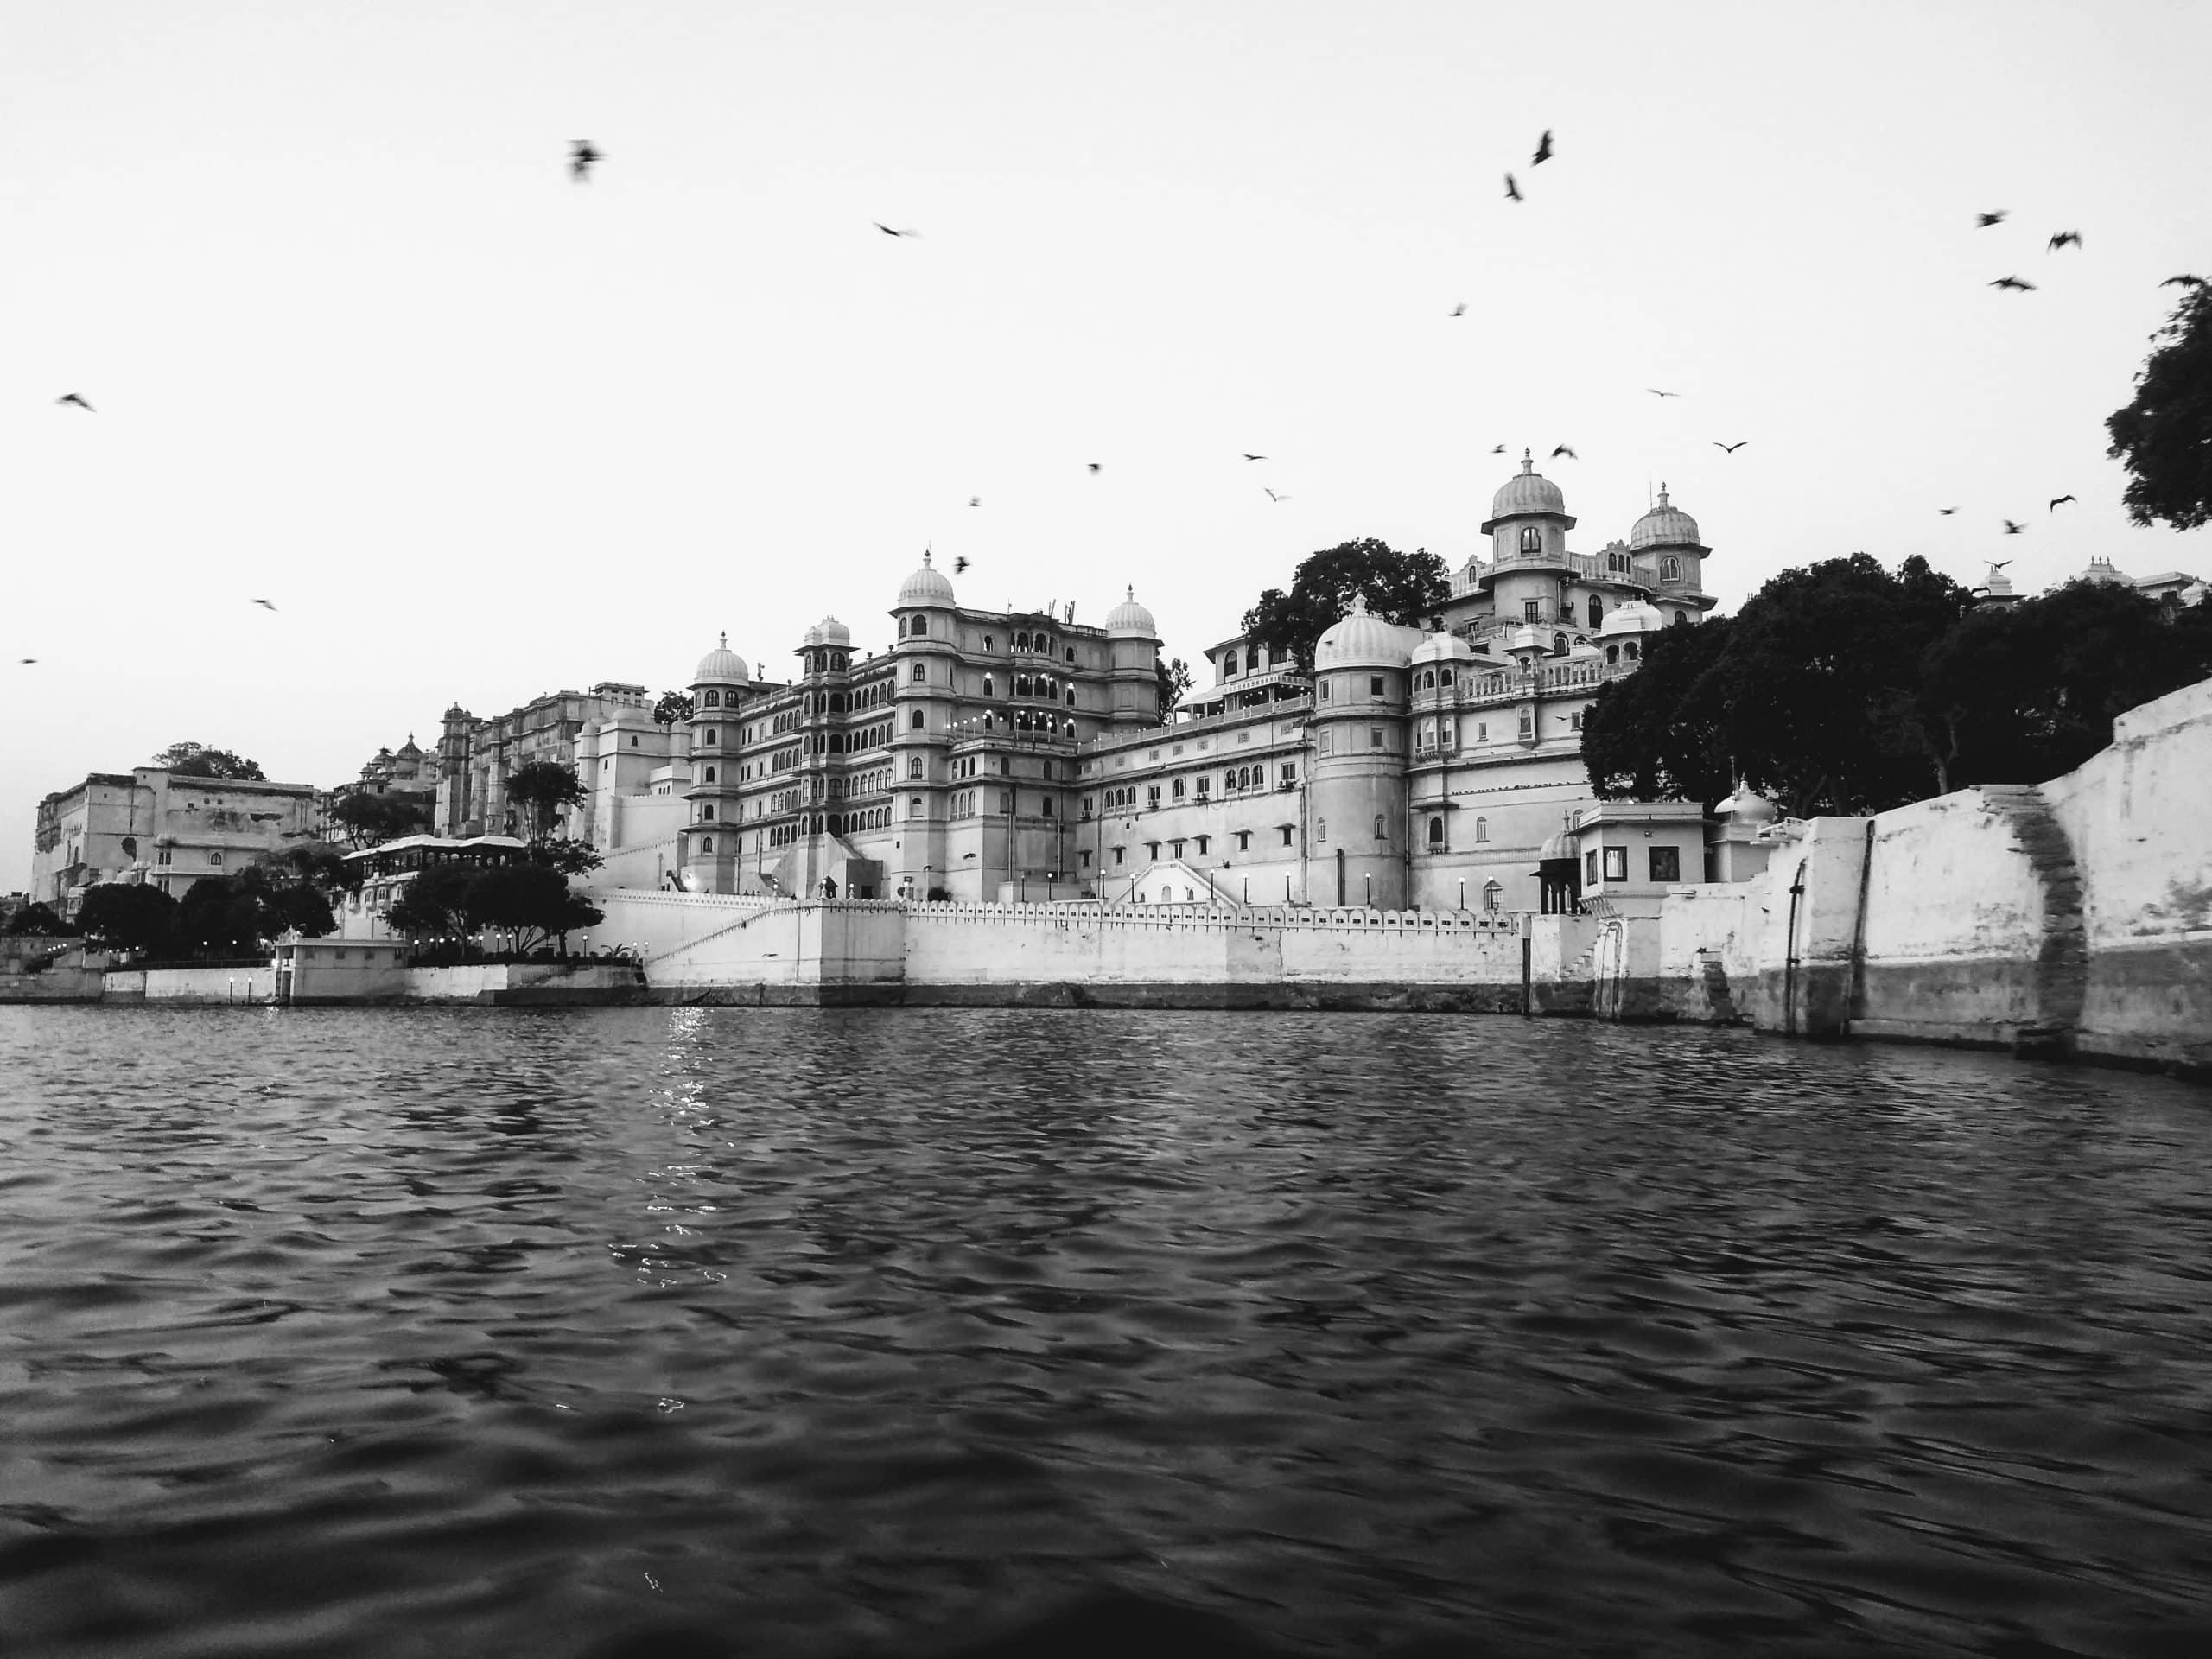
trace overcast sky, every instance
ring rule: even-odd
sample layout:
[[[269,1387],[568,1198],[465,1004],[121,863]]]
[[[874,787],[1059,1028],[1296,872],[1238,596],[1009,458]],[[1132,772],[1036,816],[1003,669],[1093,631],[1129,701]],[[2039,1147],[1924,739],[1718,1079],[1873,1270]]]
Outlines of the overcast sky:
[[[0,18],[0,670],[16,677],[0,789],[0,891],[27,882],[36,798],[186,738],[256,757],[272,778],[331,785],[460,702],[481,715],[603,678],[677,687],[718,634],[781,678],[803,629],[834,613],[864,650],[889,645],[887,607],[929,543],[970,606],[1068,602],[1093,623],[1134,583],[1175,654],[1193,659],[1309,551],[1363,535],[1465,563],[1492,493],[1530,445],[1580,518],[1578,551],[1624,535],[1663,480],[1713,547],[1707,580],[1730,608],[1781,569],[1859,550],[1978,581],[1993,556],[2032,590],[2107,555],[2129,573],[2212,569],[2212,535],[2130,527],[2104,435],[2187,270],[2212,273],[2212,4],[2148,3],[1497,6],[1450,0],[1159,3],[472,0],[338,3],[73,0]],[[566,149],[586,137],[604,153],[592,183],[570,181]]]

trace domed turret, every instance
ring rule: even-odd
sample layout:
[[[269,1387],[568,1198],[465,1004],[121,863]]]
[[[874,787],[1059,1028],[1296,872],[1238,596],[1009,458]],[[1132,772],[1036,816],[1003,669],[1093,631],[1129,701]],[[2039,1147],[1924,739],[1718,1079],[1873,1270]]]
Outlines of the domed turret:
[[[1735,823],[1756,825],[1776,822],[1780,816],[1778,807],[1739,782],[1733,794],[1719,804],[1716,813]]]
[[[1578,855],[1574,838],[1566,831],[1562,830],[1554,834],[1542,843],[1539,855],[1539,862],[1573,859]]]
[[[1688,513],[1670,505],[1666,486],[1662,483],[1656,505],[1639,518],[1632,529],[1630,542],[1631,550],[1639,551],[1664,548],[1705,551],[1695,520]]]
[[[721,635],[718,647],[702,658],[691,680],[694,684],[707,683],[743,683],[749,678],[749,671],[743,659],[728,648],[726,632]]]
[[[1410,654],[1410,664],[1415,667],[1437,664],[1471,663],[1473,652],[1464,639],[1448,632],[1440,631],[1429,635]]]
[[[1611,639],[1659,632],[1666,626],[1665,620],[1655,607],[1642,600],[1633,600],[1618,607],[1605,618],[1599,631],[1599,638]]]
[[[1355,601],[1353,609],[1319,637],[1315,647],[1316,669],[1360,666],[1406,667],[1414,650],[1425,638],[1419,631],[1388,622],[1368,613],[1363,601]]]
[[[1119,636],[1157,639],[1159,636],[1154,618],[1147,607],[1135,601],[1133,585],[1128,588],[1124,602],[1116,607],[1106,617],[1104,626],[1109,637]]]
[[[919,605],[951,607],[955,604],[954,590],[949,579],[931,567],[931,554],[925,550],[922,567],[907,578],[899,590],[898,602],[901,607]]]
[[[833,616],[827,616],[806,631],[802,644],[806,646],[823,645],[849,647],[851,641],[850,630]]]
[[[1564,494],[1558,486],[1534,471],[1532,455],[1525,449],[1522,472],[1507,481],[1494,495],[1491,512],[1491,520],[1532,514],[1565,515]]]

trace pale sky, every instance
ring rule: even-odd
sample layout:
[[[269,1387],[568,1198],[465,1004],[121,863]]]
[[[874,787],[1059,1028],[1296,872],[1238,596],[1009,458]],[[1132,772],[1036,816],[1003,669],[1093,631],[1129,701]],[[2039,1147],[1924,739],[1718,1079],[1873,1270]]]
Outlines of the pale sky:
[[[0,800],[0,892],[26,885],[37,797],[188,739],[254,756],[272,778],[330,786],[459,701],[480,715],[602,678],[679,687],[718,634],[780,679],[804,628],[830,613],[881,650],[897,587],[931,544],[969,606],[1068,602],[1093,623],[1134,583],[1175,654],[1193,659],[1310,551],[1364,535],[1463,563],[1522,445],[1566,491],[1580,552],[1625,535],[1662,480],[1701,525],[1725,609],[1784,568],[1863,549],[1890,565],[1915,552],[1966,582],[1997,557],[2031,591],[2107,556],[2126,572],[2212,571],[2212,534],[2130,527],[2105,433],[2176,294],[2162,278],[2212,269],[2212,4],[2139,3],[1695,5],[806,0],[804,3],[73,0],[0,14],[0,671],[15,677]],[[594,182],[571,183],[566,151],[581,137],[604,154]]]

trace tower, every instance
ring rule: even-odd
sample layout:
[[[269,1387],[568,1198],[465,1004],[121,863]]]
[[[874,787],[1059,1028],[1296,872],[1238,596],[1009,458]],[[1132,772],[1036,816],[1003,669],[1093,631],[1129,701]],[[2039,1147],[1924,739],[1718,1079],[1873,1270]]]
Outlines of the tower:
[[[750,689],[750,674],[744,660],[728,648],[726,632],[695,670],[690,690],[695,709],[690,721],[695,783],[684,792],[690,805],[689,819],[681,834],[678,859],[687,887],[695,891],[721,893],[736,893],[742,830],[739,821],[739,780],[735,770],[741,736],[742,703]]]

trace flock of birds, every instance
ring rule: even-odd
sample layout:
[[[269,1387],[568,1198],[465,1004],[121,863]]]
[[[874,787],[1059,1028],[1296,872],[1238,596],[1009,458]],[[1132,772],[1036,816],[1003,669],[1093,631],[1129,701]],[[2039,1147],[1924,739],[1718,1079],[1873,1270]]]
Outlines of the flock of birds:
[[[568,168],[573,182],[588,183],[603,155],[588,139],[571,140]],[[2052,232],[2046,244],[2046,253],[2086,247],[2081,232],[2075,229]],[[1553,130],[1545,129],[1528,165],[1539,166],[1554,157]],[[2001,290],[2033,292],[2038,285],[2009,274],[1987,284]],[[2184,272],[2165,279],[2160,287],[2206,287],[2207,277]],[[1976,228],[1989,229],[2005,224],[2010,210],[1998,209],[1976,214]],[[57,398],[57,404],[95,414],[94,406],[81,394],[72,391]],[[895,238],[918,238],[920,232],[872,221],[880,233]],[[1516,204],[1527,200],[1513,173],[1504,174],[1505,198]],[[1576,449],[1562,442],[1550,451],[1550,459],[1580,460]],[[2003,534],[2024,534],[2026,524],[2004,518]],[[1713,445],[1731,455],[1751,442],[1724,442],[1715,440]],[[1293,498],[1266,486],[1261,486],[1271,503],[1281,504]],[[2077,500],[2070,493],[2051,499],[2047,512]],[[1683,396],[1679,392],[1649,386],[1648,392],[1662,400]],[[1462,300],[1448,314],[1454,319],[1467,315],[1468,305]],[[1087,473],[1095,476],[1103,472],[1103,462],[1086,462]],[[1266,461],[1268,455],[1240,451],[1247,462]],[[251,602],[275,613],[277,607],[268,599],[254,599]],[[970,561],[963,556],[953,561],[956,572],[965,572]],[[1955,516],[1961,509],[1955,506],[1938,509],[1940,516]],[[971,496],[967,504],[971,509],[982,506],[981,496]],[[1491,454],[1506,454],[1508,445],[1496,444]],[[39,658],[20,658],[22,665],[35,664]]]

